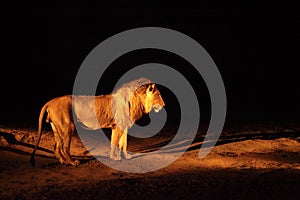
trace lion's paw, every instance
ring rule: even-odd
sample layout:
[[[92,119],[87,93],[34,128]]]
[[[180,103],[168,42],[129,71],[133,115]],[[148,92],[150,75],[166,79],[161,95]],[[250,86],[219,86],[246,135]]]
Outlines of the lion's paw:
[[[129,153],[124,153],[125,160],[126,158],[128,160],[132,158],[132,155],[128,154]]]
[[[120,161],[121,159],[121,157],[119,156],[110,156],[110,159],[117,161]]]
[[[80,161],[79,160],[75,160],[72,164],[74,166],[79,166],[80,165]]]

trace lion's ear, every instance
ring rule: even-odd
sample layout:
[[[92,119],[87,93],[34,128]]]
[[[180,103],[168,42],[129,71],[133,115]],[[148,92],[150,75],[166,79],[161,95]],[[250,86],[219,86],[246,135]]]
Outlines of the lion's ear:
[[[153,93],[155,88],[155,84],[153,83],[154,84],[150,84],[147,89],[147,93]]]

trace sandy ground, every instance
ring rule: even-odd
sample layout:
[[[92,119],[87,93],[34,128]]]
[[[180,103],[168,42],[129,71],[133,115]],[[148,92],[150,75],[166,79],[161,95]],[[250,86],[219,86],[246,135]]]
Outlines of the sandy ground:
[[[141,174],[121,172],[106,166],[91,156],[82,144],[78,137],[74,136],[71,148],[71,154],[83,163],[77,167],[60,165],[53,155],[54,138],[50,130],[44,132],[36,158],[36,166],[32,167],[29,163],[29,158],[36,140],[36,130],[0,126],[0,199],[130,199],[201,199],[205,198],[214,199],[300,199],[300,139],[299,130],[292,129],[270,130],[263,129],[257,130],[236,130],[230,129],[223,132],[217,144],[205,158],[201,159],[197,156],[204,136],[198,135],[190,147],[177,161],[166,167],[156,171]],[[172,130],[167,134],[160,134],[149,139],[139,139],[129,138],[128,145],[129,150],[140,153],[156,150],[168,143],[172,137]],[[172,150],[166,154],[172,156]],[[154,155],[154,158],[159,158],[159,155]]]

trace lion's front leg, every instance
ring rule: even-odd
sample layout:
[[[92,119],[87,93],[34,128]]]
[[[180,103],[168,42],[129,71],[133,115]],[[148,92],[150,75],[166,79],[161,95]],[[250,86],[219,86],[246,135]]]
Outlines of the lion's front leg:
[[[121,134],[122,136],[122,131],[118,128],[114,128],[113,130],[112,128],[111,143],[111,147],[110,158],[114,160],[121,160],[121,154],[120,150],[121,151],[119,147],[118,148],[118,144],[120,140]]]
[[[123,150],[123,152],[125,159],[131,159],[132,157],[129,153],[128,155],[127,148],[127,133],[128,133],[127,129],[125,130],[124,131],[120,139],[119,144],[119,148]]]

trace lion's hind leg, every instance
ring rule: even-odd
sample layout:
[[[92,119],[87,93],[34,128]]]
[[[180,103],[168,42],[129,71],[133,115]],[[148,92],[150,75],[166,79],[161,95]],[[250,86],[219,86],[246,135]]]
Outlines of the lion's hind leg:
[[[52,123],[51,124],[54,134],[55,143],[54,152],[55,156],[56,156],[61,164],[71,165],[76,166],[80,164],[78,160],[73,161],[70,156],[70,147],[72,132],[73,131],[68,128],[66,128],[62,130],[58,128]]]
[[[64,157],[68,164],[75,166],[79,165],[81,163],[77,160],[73,161],[70,156],[70,149],[71,141],[74,131],[74,124],[70,123],[72,124],[65,124],[64,129],[63,127],[62,133],[61,135],[63,140],[63,144],[62,153]]]
[[[56,157],[62,165],[63,164],[65,163],[62,153],[61,149],[62,147],[62,142],[63,144],[61,137],[60,138],[59,133],[55,125],[52,122],[50,123],[54,134],[54,138],[55,142],[54,147],[54,153]]]

